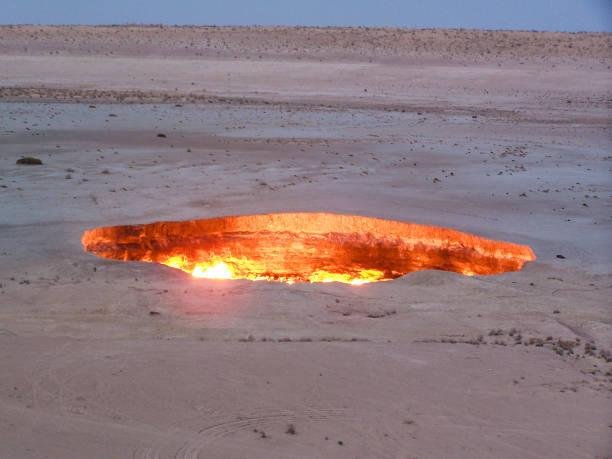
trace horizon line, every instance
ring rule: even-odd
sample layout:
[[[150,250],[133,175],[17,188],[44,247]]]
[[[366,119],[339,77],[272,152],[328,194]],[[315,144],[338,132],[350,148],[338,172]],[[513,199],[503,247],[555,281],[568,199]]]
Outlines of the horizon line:
[[[124,23],[101,23],[97,24],[79,23],[0,23],[0,27],[26,27],[30,26],[47,27],[140,27],[161,28],[165,27],[172,28],[280,28],[307,29],[349,29],[422,31],[433,30],[468,31],[493,32],[549,33],[582,34],[608,34],[612,35],[612,30],[582,30],[534,29],[494,28],[452,27],[425,27],[403,26],[388,25],[388,26],[377,25],[373,26],[367,25],[308,25],[264,24],[183,24],[149,23],[126,22]]]

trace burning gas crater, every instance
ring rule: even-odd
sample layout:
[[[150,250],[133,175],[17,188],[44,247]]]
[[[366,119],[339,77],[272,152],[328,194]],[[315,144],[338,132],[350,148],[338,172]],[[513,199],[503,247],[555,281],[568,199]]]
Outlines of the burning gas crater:
[[[81,240],[85,250],[104,258],[116,260],[154,262],[184,271],[197,278],[265,280],[287,282],[339,282],[357,285],[366,283],[391,280],[415,271],[431,269],[449,271],[470,275],[488,275],[520,270],[526,262],[536,259],[530,247],[502,241],[496,241],[450,229],[367,217],[321,213],[282,213],[259,215],[223,217],[210,219],[95,228],[85,232]]]

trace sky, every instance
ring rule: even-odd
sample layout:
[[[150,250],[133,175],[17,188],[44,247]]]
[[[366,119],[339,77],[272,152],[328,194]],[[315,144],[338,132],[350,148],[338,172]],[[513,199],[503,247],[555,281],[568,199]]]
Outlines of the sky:
[[[319,26],[384,26],[418,28],[446,27],[452,28],[504,29],[567,31],[612,31],[612,0],[0,0],[0,24],[123,24],[127,23],[150,24],[211,25],[296,25]]]

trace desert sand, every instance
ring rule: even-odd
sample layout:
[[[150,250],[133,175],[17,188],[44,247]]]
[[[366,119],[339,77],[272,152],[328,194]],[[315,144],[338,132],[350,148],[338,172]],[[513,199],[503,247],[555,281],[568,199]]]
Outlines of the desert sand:
[[[603,458],[612,456],[612,306],[611,193],[612,35],[457,30],[171,27],[67,27],[3,26],[0,35],[0,458],[285,458],[289,457],[388,458]],[[420,271],[392,281],[362,285],[195,279],[180,271],[157,264],[104,260],[82,250],[82,232],[100,226],[266,213],[303,211],[352,214],[449,227],[487,237],[530,246],[539,258],[517,273],[471,277],[444,271]],[[39,158],[43,165],[16,165],[23,155]]]

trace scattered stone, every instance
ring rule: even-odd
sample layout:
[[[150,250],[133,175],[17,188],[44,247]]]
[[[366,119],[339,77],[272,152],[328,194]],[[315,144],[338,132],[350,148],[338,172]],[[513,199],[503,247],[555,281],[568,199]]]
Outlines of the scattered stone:
[[[31,157],[23,157],[19,159],[16,162],[17,165],[41,165],[43,164],[41,160],[37,158]]]
[[[366,316],[369,318],[374,318],[374,319],[387,317],[388,316],[396,314],[398,312],[395,310],[390,310],[386,311],[379,311],[370,313]]]

